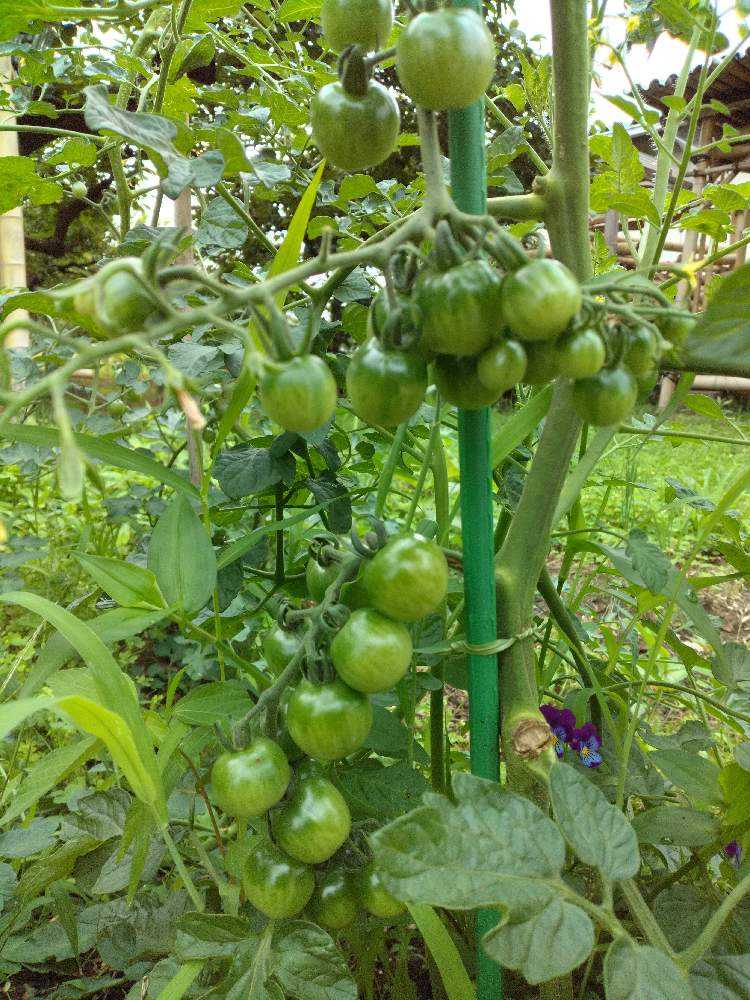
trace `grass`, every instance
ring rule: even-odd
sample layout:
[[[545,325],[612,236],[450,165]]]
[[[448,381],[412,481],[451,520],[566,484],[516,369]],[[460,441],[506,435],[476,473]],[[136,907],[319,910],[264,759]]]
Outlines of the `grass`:
[[[698,526],[707,512],[721,497],[726,488],[750,463],[750,448],[731,444],[652,436],[624,435],[618,435],[613,446],[601,462],[584,490],[583,509],[588,524],[597,522],[625,532],[636,526],[641,528],[666,551],[679,553],[694,540]],[[709,419],[684,408],[662,429],[698,434],[706,434],[750,439],[750,411],[727,411],[727,420]],[[736,519],[740,528],[750,520],[750,493],[738,500]]]

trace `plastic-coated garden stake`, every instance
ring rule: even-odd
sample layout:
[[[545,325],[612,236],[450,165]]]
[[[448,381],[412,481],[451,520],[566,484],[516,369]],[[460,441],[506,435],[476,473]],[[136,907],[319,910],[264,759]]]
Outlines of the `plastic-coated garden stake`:
[[[460,410],[458,414],[464,578],[468,642],[476,645],[494,642],[496,638],[496,617],[489,421],[489,409],[476,411]],[[457,207],[468,213],[484,214],[486,206],[486,184],[484,104],[482,100],[469,107],[449,114],[450,153],[452,194]],[[499,704],[497,658],[494,654],[487,656],[469,655],[469,715],[471,772],[489,780],[499,780]],[[498,923],[498,913],[481,909],[476,916],[477,958],[477,1000],[498,1000],[502,995],[501,968],[488,958],[480,943],[485,933]],[[455,6],[467,6],[482,14],[481,0],[458,0]]]

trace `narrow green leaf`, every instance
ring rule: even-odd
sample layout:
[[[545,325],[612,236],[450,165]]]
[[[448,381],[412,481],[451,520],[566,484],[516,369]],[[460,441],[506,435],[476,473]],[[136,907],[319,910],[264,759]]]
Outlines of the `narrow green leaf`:
[[[298,262],[301,248],[325,166],[325,159],[319,165],[317,170],[296,208],[285,237],[272,263],[268,273],[269,278],[289,270]],[[278,293],[276,300],[279,308],[283,307],[289,289]]]
[[[28,698],[12,701],[0,706],[0,740],[34,713],[54,706],[54,699],[42,696]]]
[[[523,406],[507,419],[493,423],[491,434],[491,464],[494,469],[503,462],[512,451],[522,443],[525,439],[538,425],[548,411],[552,396],[551,384],[529,399]]]
[[[0,818],[0,825],[6,825],[18,818],[35,804],[56,785],[97,753],[99,742],[95,737],[87,737],[74,743],[51,750],[31,767],[16,789],[11,803]]]
[[[448,1000],[475,1000],[476,992],[453,940],[434,909],[428,905],[410,904],[408,909],[426,944],[439,971]]]
[[[205,964],[205,961],[192,961],[184,963],[175,975],[158,995],[157,1000],[179,1000],[183,997],[197,977]]]
[[[153,573],[149,570],[134,564],[113,558],[75,553],[76,558],[83,567],[107,594],[122,606],[131,608],[158,609],[167,608]]]

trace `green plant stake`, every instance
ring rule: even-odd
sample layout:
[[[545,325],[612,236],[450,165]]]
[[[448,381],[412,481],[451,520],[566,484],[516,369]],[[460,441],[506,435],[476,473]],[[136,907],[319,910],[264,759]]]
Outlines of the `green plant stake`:
[[[489,421],[489,409],[473,411],[459,410],[458,417],[465,597],[468,641],[475,646],[496,641],[496,619]],[[448,113],[452,194],[458,208],[468,213],[483,214],[486,209],[486,175],[484,125],[484,103],[481,99],[468,108]],[[492,780],[499,780],[499,693],[496,655],[475,655],[469,655],[469,714],[471,769],[475,775]],[[498,914],[491,910],[479,910],[476,917],[477,959],[477,1000],[496,1000],[502,996],[501,968],[487,957],[481,945],[483,935],[497,924]],[[467,6],[482,14],[481,0],[459,0],[454,6]]]

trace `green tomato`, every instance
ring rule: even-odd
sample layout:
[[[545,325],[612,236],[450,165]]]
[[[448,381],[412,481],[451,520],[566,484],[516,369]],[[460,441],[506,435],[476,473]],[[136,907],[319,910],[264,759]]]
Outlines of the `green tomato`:
[[[505,324],[523,341],[545,341],[556,337],[564,331],[581,307],[582,295],[580,286],[574,275],[558,260],[537,259],[508,274],[502,285],[502,314]]]
[[[264,837],[252,837],[248,850],[243,873],[243,887],[247,898],[254,907],[271,919],[291,918],[299,914],[309,901],[315,888],[315,881],[313,869],[287,856],[275,845]]]
[[[601,336],[593,329],[581,329],[565,335],[559,339],[554,348],[559,376],[575,379],[580,379],[594,376],[603,366],[606,359],[606,348]]]
[[[422,347],[429,353],[460,356],[480,354],[500,332],[500,300],[502,283],[498,273],[484,260],[470,260],[446,271],[423,270],[416,282],[415,295],[422,322]]]
[[[530,342],[525,345],[527,360],[527,366],[523,381],[530,385],[544,385],[559,375],[556,349],[554,345],[544,342],[534,343]]]
[[[352,357],[346,373],[347,391],[355,413],[367,424],[394,427],[405,421],[418,410],[427,388],[427,371],[424,359],[415,353],[394,349],[386,349],[374,338],[359,347]]]
[[[625,331],[625,342],[623,356],[623,363],[637,378],[646,375],[653,369],[657,354],[657,346],[656,339],[652,331],[646,327],[639,327]]]
[[[301,635],[299,631],[285,628],[277,623],[262,638],[262,650],[264,658],[272,673],[278,676],[284,669],[298,651],[301,643]]]
[[[369,81],[364,96],[349,94],[338,81],[325,85],[313,99],[311,120],[313,139],[323,155],[336,167],[349,171],[358,171],[375,166],[387,158],[394,151],[400,128],[400,116],[397,102],[390,91],[375,81]]]
[[[305,578],[308,594],[312,600],[318,603],[322,601],[328,588],[337,578],[340,571],[340,563],[333,561],[326,565],[321,564],[315,556],[311,555],[308,560],[305,572]]]
[[[117,270],[104,279],[98,292],[98,317],[102,325],[113,333],[126,333],[140,331],[156,314],[155,303],[135,276],[127,271]],[[134,259],[133,266],[139,271],[141,266],[139,259]]]
[[[86,182],[78,180],[71,185],[71,193],[74,198],[83,199],[87,197],[88,193],[88,188]]]
[[[595,426],[609,426],[617,424],[630,414],[636,402],[638,391],[638,387],[635,377],[626,369],[619,367],[600,371],[594,377],[575,382],[572,402],[581,419]]]
[[[412,622],[423,618],[438,608],[446,597],[448,580],[448,565],[442,550],[435,542],[416,535],[405,535],[391,538],[366,565],[364,579],[372,606],[386,616],[397,621]]]
[[[495,73],[495,45],[483,18],[471,9],[449,7],[419,14],[409,22],[399,38],[396,47],[396,69],[402,87],[415,104],[434,110],[456,109],[468,107],[483,96]]]
[[[382,48],[388,40],[393,24],[393,13],[391,0],[323,0],[320,16],[323,35],[326,44],[335,51],[341,51],[350,45],[360,45],[366,52]]]
[[[365,910],[373,916],[383,919],[394,919],[404,912],[406,908],[404,904],[400,902],[389,892],[385,889],[380,878],[371,861],[361,872],[359,886],[361,903]]]
[[[495,403],[503,393],[493,388],[489,389],[479,378],[477,372],[477,360],[473,358],[458,358],[442,355],[435,360],[433,372],[436,387],[444,401],[466,410],[476,410]]]
[[[359,907],[359,902],[355,883],[351,874],[343,869],[335,868],[325,874],[317,886],[310,903],[310,915],[315,922],[330,930],[339,931],[350,925],[356,917]]]
[[[340,678],[353,689],[365,693],[374,693],[390,690],[406,673],[411,662],[412,652],[412,642],[410,634],[404,626],[371,609],[361,609],[354,612],[333,639],[330,649],[333,663]]]
[[[319,864],[329,859],[345,842],[351,830],[351,816],[345,800],[336,787],[324,777],[311,777],[298,783],[292,795],[273,819],[273,833],[278,846],[294,859],[309,864]]]
[[[339,679],[331,683],[317,685],[303,678],[290,696],[287,711],[287,726],[292,739],[305,754],[316,759],[331,761],[345,758],[362,747],[371,729],[373,716],[372,706],[367,696],[350,688]]]
[[[260,399],[266,414],[289,432],[306,433],[321,427],[332,418],[336,406],[337,392],[335,380],[325,362],[319,356],[308,355],[295,358],[277,365],[268,365],[260,381]]]
[[[673,349],[678,349],[682,347],[695,326],[697,319],[690,313],[686,312],[682,315],[671,314],[665,317],[659,317],[655,321],[663,337],[672,345]]]
[[[526,369],[526,353],[522,345],[518,341],[509,340],[489,347],[479,358],[477,362],[477,376],[480,382],[490,391],[504,393],[522,380]]]
[[[214,763],[211,774],[211,783],[215,799],[222,811],[228,815],[243,818],[260,816],[282,799],[291,780],[291,771],[286,757],[280,746],[272,740],[265,738],[256,738],[245,750],[235,753],[225,752]]]

